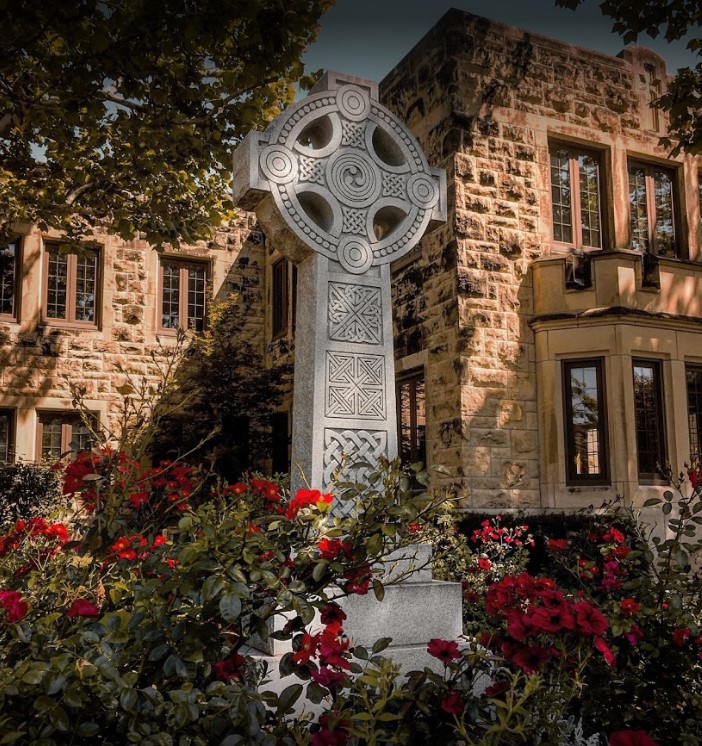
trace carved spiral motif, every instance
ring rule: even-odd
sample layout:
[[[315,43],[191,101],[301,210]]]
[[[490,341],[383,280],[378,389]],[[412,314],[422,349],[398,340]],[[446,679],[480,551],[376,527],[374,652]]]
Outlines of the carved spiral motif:
[[[341,241],[337,251],[337,258],[344,269],[353,274],[360,274],[366,272],[371,266],[373,262],[373,255],[368,245],[364,242],[354,237],[350,237]]]
[[[373,203],[380,194],[381,184],[381,177],[378,167],[364,154],[351,150],[337,153],[329,161],[327,168],[327,179],[329,187],[335,194],[339,200],[352,207],[366,207]]]
[[[293,153],[287,147],[280,145],[271,145],[264,150],[260,158],[261,168],[267,177],[272,181],[278,184],[285,184],[294,180],[298,174],[298,165],[297,160]]]
[[[357,86],[351,85],[346,85],[340,89],[337,94],[336,101],[340,112],[347,118],[352,121],[361,121],[368,117],[371,109],[370,101],[367,93]]]
[[[304,244],[338,262],[348,273],[363,274],[372,266],[386,264],[410,250],[418,241],[434,215],[441,198],[439,177],[430,168],[414,137],[396,117],[371,98],[368,88],[352,84],[341,84],[338,88],[313,94],[284,112],[266,131],[268,144],[259,151],[260,174],[268,180],[276,205],[295,234]]]
[[[429,209],[435,206],[439,199],[439,191],[435,182],[428,175],[421,173],[413,175],[409,180],[407,185],[408,195],[411,201],[420,208],[425,209]]]

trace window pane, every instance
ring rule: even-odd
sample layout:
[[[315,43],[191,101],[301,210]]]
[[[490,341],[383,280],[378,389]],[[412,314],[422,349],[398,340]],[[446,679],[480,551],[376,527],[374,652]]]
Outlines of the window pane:
[[[423,373],[400,381],[397,386],[398,424],[398,430],[400,457],[402,464],[410,464],[418,462],[426,463],[426,419],[425,382]]]
[[[673,211],[673,175],[670,171],[656,169],[653,173],[655,203],[656,209],[655,240],[656,253],[665,256],[675,256],[675,237]]]
[[[12,243],[8,245],[0,248],[0,314],[15,315],[15,299],[17,283],[16,273],[17,243]]]
[[[702,456],[700,440],[702,433],[702,367],[694,366],[688,366],[686,369],[688,404],[688,419],[690,443],[690,456],[692,464],[699,463]]]
[[[636,362],[633,367],[633,375],[638,464],[639,475],[653,476],[660,473],[660,467],[664,466],[666,460],[664,447],[662,399],[660,367],[658,363]]]
[[[80,418],[67,418],[66,422],[72,425],[70,443],[71,447],[78,451],[83,451],[90,450],[93,445],[93,438],[88,428]]]
[[[175,263],[163,263],[162,268],[162,281],[163,285],[162,294],[162,315],[161,326],[164,328],[176,329],[179,325],[180,280],[180,269]]]
[[[550,153],[551,164],[551,174],[554,240],[568,243],[572,243],[571,191],[569,156],[567,150],[557,150]]]
[[[629,188],[631,241],[633,250],[649,251],[647,203],[646,198],[646,176],[644,167],[629,166]]]
[[[600,186],[598,162],[591,155],[580,155],[578,159],[579,168],[580,204],[580,209],[582,229],[582,245],[587,246],[601,248],[600,210],[599,197]]]
[[[188,286],[188,328],[196,331],[200,331],[204,330],[205,310],[206,278],[206,268],[201,265],[191,265],[187,268]]]
[[[62,415],[58,414],[56,415],[47,414],[39,416],[39,420],[42,426],[41,452],[40,457],[42,461],[49,460],[54,461],[58,460],[61,456],[62,451],[61,447],[62,425]]]
[[[11,412],[0,410],[0,463],[5,462],[9,462],[11,450],[12,424],[12,416]]]
[[[67,282],[68,260],[67,255],[59,253],[58,248],[53,247],[48,249],[47,303],[46,314],[48,318],[66,319],[67,315]]]
[[[598,363],[592,364],[566,364],[563,369],[566,388],[566,414],[568,429],[568,476],[572,479],[594,477],[604,477],[606,473],[606,455],[604,449],[604,426],[603,403],[601,399],[601,369]]]
[[[92,254],[76,257],[76,301],[75,320],[94,322],[95,318],[98,263],[97,255]]]

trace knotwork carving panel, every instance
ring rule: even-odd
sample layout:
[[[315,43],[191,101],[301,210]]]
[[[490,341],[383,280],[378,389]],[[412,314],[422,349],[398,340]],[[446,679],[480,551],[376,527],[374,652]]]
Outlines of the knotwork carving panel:
[[[386,264],[407,252],[415,245],[437,212],[442,196],[442,182],[429,166],[413,135],[395,116],[370,97],[369,91],[361,86],[346,84],[335,89],[313,94],[286,110],[267,130],[268,145],[262,143],[258,158],[258,166],[282,215],[295,234],[305,243],[329,258],[340,262],[347,272],[363,274],[373,265]]]
[[[373,344],[382,344],[381,288],[344,283],[330,282],[328,300],[329,338],[335,341]]]
[[[328,351],[326,357],[326,399],[325,416],[330,417],[384,420],[386,416],[385,393],[385,365],[384,356],[331,351]]]
[[[323,479],[325,488],[331,484],[335,476],[342,481],[363,482],[369,473],[377,467],[381,456],[387,453],[387,432],[383,431],[355,430],[336,430],[328,428],[324,430],[324,438]],[[360,461],[368,462],[369,466],[353,466]]]

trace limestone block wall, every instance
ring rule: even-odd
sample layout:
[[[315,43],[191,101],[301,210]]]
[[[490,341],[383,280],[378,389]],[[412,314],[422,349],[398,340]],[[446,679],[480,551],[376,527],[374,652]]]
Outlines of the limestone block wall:
[[[138,387],[142,381],[156,385],[161,379],[161,365],[172,352],[176,338],[173,332],[159,330],[159,254],[141,240],[126,242],[112,236],[99,236],[100,270],[98,324],[93,328],[83,328],[45,318],[42,307],[43,261],[44,241],[56,237],[42,234],[36,227],[18,226],[22,240],[21,296],[19,320],[0,323],[0,408],[12,409],[14,416],[14,451],[17,458],[33,460],[37,453],[36,433],[37,410],[72,411],[70,383],[81,386],[88,407],[98,414],[101,423],[116,433],[128,376]],[[249,318],[246,333],[262,354],[263,304],[262,283],[263,249],[261,233],[256,230],[251,216],[244,214],[238,224],[217,233],[213,242],[164,252],[176,258],[194,258],[206,262],[208,269],[208,300],[233,293],[248,310]]]
[[[553,241],[548,143],[554,140],[594,148],[603,154],[602,218],[606,237],[605,249],[629,247],[627,157],[633,154],[664,163],[668,154],[657,144],[666,124],[663,114],[651,115],[649,84],[652,76],[663,86],[666,76],[664,61],[652,51],[634,47],[615,59],[452,9],[380,84],[382,101],[411,125],[432,162],[449,169],[449,225],[424,241],[415,261],[396,267],[397,351],[400,369],[409,361],[422,360],[426,366],[430,440],[441,445],[430,448],[430,458],[452,468],[466,507],[527,508],[558,502],[552,491],[545,502],[541,493],[535,336],[528,323],[534,314],[534,291],[530,266],[537,259],[570,251]],[[695,165],[687,162],[678,172],[680,191],[693,200],[698,179]],[[683,250],[693,256],[698,242],[696,222],[680,214]]]

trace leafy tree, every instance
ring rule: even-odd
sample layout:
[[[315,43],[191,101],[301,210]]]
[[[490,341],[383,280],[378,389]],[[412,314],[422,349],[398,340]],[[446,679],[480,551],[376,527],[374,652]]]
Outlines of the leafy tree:
[[[625,43],[634,42],[642,32],[656,38],[662,32],[667,42],[677,41],[693,31],[699,32],[702,22],[702,4],[696,0],[604,0],[599,4],[603,14],[614,20],[613,30],[621,35]],[[693,67],[680,68],[667,91],[658,101],[658,105],[670,114],[669,137],[663,139],[663,143],[672,149],[674,156],[682,151],[694,154],[702,153],[702,59]],[[688,48],[702,58],[702,38],[699,34],[688,42]],[[558,6],[576,9],[585,0],[555,0]]]
[[[294,98],[293,83],[305,80],[300,55],[317,34],[316,21],[334,0],[101,0],[0,0],[0,229],[8,232],[11,221],[24,221],[65,231],[71,237],[89,236],[98,226],[127,240],[139,233],[152,244],[189,242],[206,237],[229,211],[230,154],[238,140],[252,128],[261,128]]]

